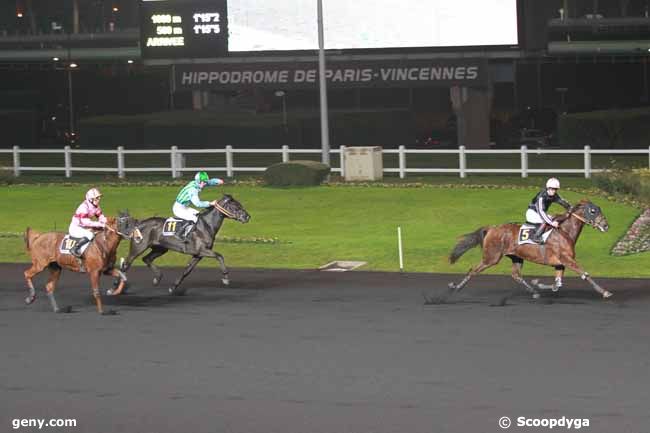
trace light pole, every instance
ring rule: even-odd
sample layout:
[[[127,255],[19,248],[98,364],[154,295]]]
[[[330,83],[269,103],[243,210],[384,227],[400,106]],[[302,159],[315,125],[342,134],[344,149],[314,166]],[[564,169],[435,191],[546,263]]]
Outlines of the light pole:
[[[329,137],[328,114],[327,91],[326,87],[325,68],[324,38],[323,21],[323,15],[322,0],[317,0],[318,31],[319,51],[319,80],[320,102],[321,136],[322,162],[327,165],[330,165],[330,148]]]
[[[76,63],[72,62],[67,65],[68,91],[69,118],[69,139],[73,144],[76,140],[75,139],[76,134],[75,131],[74,116],[73,95],[72,72],[74,70],[79,66]]]
[[[286,135],[288,132],[287,114],[286,107],[286,92],[282,90],[278,90],[274,92],[276,97],[281,97],[282,99],[282,103],[283,123],[283,127]]]
[[[564,112],[568,111],[567,110],[565,97],[568,90],[568,88],[563,87],[559,87],[555,89],[560,95],[561,102],[559,103],[561,104],[560,109]]]

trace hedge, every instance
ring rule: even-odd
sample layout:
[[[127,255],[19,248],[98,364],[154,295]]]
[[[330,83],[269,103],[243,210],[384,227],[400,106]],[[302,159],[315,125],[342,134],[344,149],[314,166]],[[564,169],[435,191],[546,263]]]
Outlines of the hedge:
[[[558,133],[560,142],[563,147],[578,148],[589,145],[593,148],[647,148],[650,144],[650,108],[644,108],[617,110],[608,110],[579,113],[565,114],[560,117],[558,125]]]
[[[81,147],[88,147],[167,147],[174,145],[181,147],[200,147],[223,148],[227,145],[250,148],[278,148],[285,144],[295,148],[306,148],[319,147],[321,138],[319,113],[315,112],[293,112],[288,114],[286,133],[283,124],[282,114],[277,113],[257,114],[245,112],[235,113],[223,113],[211,111],[172,111],[129,116],[104,116],[82,119],[79,126]],[[371,145],[394,146],[411,143],[413,132],[413,116],[407,112],[335,112],[330,115],[330,139],[334,146],[344,145],[349,146]]]
[[[296,160],[288,162],[275,164],[267,168],[264,174],[264,181],[269,186],[313,186],[320,185],[326,178],[330,172],[330,167],[322,163],[308,160]]]

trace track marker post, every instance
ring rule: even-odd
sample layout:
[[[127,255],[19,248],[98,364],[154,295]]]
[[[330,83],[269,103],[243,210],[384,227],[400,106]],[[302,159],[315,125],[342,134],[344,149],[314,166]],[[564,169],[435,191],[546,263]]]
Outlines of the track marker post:
[[[399,262],[400,272],[404,272],[403,257],[402,236],[401,230],[401,226],[398,226],[397,229],[398,244],[398,248]]]

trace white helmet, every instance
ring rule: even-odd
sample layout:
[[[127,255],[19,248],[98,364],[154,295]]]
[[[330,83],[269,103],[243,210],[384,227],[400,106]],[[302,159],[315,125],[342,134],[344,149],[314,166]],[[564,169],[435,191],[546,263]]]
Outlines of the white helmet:
[[[86,200],[89,201],[94,200],[92,199],[98,198],[102,196],[102,193],[96,188],[90,188],[92,189],[88,190],[85,196]]]
[[[559,189],[560,187],[560,181],[556,178],[552,177],[554,178],[549,178],[546,183],[546,187],[547,189],[550,188]]]

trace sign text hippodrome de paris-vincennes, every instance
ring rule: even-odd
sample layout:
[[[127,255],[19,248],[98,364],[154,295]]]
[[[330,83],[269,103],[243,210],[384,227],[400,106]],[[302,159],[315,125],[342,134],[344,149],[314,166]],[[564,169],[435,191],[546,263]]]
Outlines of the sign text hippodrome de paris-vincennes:
[[[471,85],[482,85],[486,75],[484,65],[478,63],[430,65],[423,64],[401,65],[328,65],[325,75],[328,84],[339,87],[358,86],[377,86],[448,85],[452,84]],[[224,88],[243,85],[299,87],[316,84],[318,80],[318,69],[313,65],[298,65],[261,65],[178,65],[176,75],[177,88]]]

